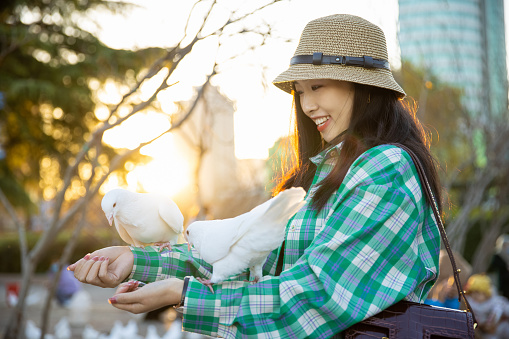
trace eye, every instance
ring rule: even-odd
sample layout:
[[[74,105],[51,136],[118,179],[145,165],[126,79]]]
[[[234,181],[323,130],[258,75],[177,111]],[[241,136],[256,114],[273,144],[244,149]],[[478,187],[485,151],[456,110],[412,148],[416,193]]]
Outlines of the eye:
[[[116,203],[115,204],[114,202],[113,207],[116,207]]]
[[[189,231],[188,230],[186,231],[187,235],[189,235]]]
[[[322,85],[315,85],[311,86],[311,89],[314,91],[322,87]]]

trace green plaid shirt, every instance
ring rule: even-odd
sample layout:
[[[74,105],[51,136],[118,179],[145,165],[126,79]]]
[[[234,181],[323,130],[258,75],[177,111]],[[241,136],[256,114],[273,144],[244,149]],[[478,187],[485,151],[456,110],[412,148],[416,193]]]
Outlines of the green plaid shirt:
[[[194,278],[189,281],[183,312],[183,328],[187,331],[228,338],[254,337],[273,338],[327,338],[403,299],[419,302],[424,300],[438,275],[440,236],[431,208],[426,204],[416,170],[408,154],[395,146],[383,145],[368,150],[353,163],[341,185],[318,215],[310,207],[310,198],[316,190],[317,184],[330,172],[341,146],[325,151],[311,159],[317,166],[315,178],[306,198],[307,204],[288,222],[284,258],[284,269],[280,276],[274,276],[279,250],[271,252],[264,266],[264,276],[257,284],[246,282],[246,272],[214,286],[214,294]],[[154,248],[132,248],[135,258],[133,271],[130,278],[147,282],[173,277],[182,278],[186,276],[211,278],[211,266],[202,260],[194,249],[189,254],[185,244],[173,246],[173,251],[160,253]]]

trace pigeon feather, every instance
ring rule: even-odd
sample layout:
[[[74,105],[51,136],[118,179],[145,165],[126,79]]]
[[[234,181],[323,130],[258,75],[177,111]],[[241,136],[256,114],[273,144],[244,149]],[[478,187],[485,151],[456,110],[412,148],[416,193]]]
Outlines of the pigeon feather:
[[[143,247],[147,245],[165,243],[171,245],[177,243],[179,234],[183,233],[183,224],[184,218],[177,205],[169,198],[159,194],[153,193],[137,193],[122,189],[114,189],[105,194],[102,200],[101,205],[110,225],[114,222],[116,229],[120,236],[126,243],[139,247]]]
[[[197,221],[189,225],[185,234],[190,245],[193,245],[203,259],[213,266],[213,271],[210,283],[216,283],[222,281],[231,275],[237,274],[248,268],[255,281],[259,280],[262,275],[262,266],[270,252],[279,247],[284,238],[287,221],[304,205],[305,190],[301,188],[291,188],[282,192],[277,196],[258,206],[248,212],[231,219],[204,221]]]

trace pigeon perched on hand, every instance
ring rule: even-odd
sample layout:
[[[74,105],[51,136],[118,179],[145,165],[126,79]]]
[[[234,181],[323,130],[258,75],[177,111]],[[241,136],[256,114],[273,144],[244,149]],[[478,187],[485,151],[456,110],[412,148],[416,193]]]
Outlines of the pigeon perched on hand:
[[[117,230],[121,238],[128,244],[138,247],[143,247],[149,245],[155,245],[160,246],[160,250],[167,248],[171,250],[171,246],[177,243],[178,237],[183,231],[183,224],[184,218],[177,205],[169,198],[159,194],[153,193],[137,193],[122,189],[114,189],[105,194],[102,200],[101,205],[110,225],[114,222]]]
[[[231,219],[204,221],[196,221],[188,226],[184,235],[188,241],[188,246],[194,246],[204,260],[213,266],[213,270],[211,280],[197,279],[213,291],[211,284],[221,282],[229,276],[240,273],[248,267],[256,283],[262,276],[262,266],[270,252],[279,247],[284,239],[286,223],[304,204],[305,190],[299,187],[287,189],[275,197],[246,213]]]

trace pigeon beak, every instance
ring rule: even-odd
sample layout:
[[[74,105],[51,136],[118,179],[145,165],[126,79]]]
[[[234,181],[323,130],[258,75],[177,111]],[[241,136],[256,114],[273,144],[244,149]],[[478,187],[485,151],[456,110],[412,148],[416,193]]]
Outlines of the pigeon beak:
[[[112,213],[108,215],[107,214],[107,218],[110,226],[112,226],[114,215],[113,217],[113,213]]]

